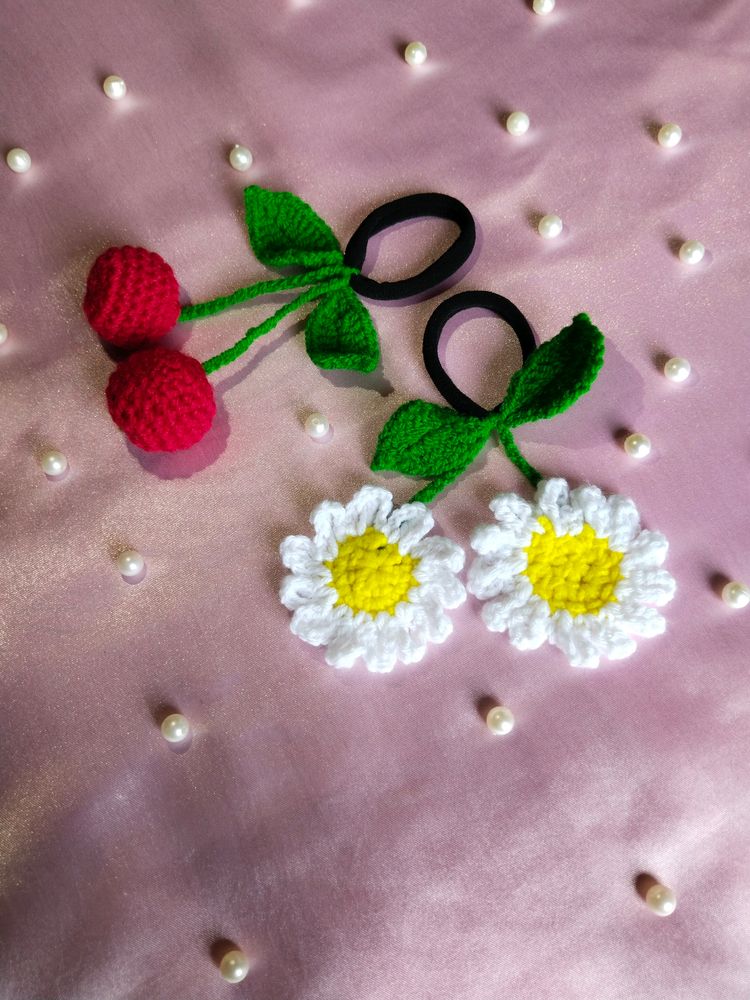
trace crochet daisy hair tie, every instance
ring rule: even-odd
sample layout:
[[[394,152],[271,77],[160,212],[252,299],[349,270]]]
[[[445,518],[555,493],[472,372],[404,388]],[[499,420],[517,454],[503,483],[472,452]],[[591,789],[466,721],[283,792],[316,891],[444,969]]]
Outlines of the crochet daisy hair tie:
[[[591,387],[604,361],[604,338],[585,313],[578,314],[557,336],[537,347],[531,328],[520,310],[505,297],[486,291],[465,291],[446,300],[437,307],[428,321],[423,342],[423,356],[428,373],[449,408],[417,399],[404,404],[391,416],[380,433],[371,467],[375,471],[395,471],[431,481],[411,499],[429,503],[470,465],[494,433],[508,456],[535,487],[542,475],[526,461],[514,441],[512,429],[522,424],[553,417],[567,409]],[[486,410],[463,393],[448,376],[439,360],[438,345],[446,323],[459,313],[478,307],[496,314],[510,326],[520,343],[523,366],[512,376],[504,400],[491,410]]]
[[[495,523],[479,526],[472,534],[471,545],[477,555],[469,570],[468,590],[483,602],[482,617],[491,632],[507,632],[511,643],[520,650],[535,649],[547,643],[560,649],[574,667],[596,668],[602,659],[623,659],[635,653],[638,637],[649,638],[664,633],[667,621],[657,609],[671,601],[676,591],[675,580],[663,566],[668,550],[668,540],[659,532],[641,528],[637,507],[631,499],[618,495],[606,497],[597,486],[585,485],[571,490],[565,480],[558,478],[541,481],[531,502],[513,493],[499,494],[490,503]]]
[[[327,500],[316,506],[310,517],[314,535],[289,535],[279,548],[284,566],[290,571],[281,582],[280,600],[292,612],[291,631],[307,644],[325,647],[325,661],[337,668],[351,668],[360,657],[372,673],[390,672],[397,663],[415,663],[423,659],[430,643],[443,643],[454,629],[447,611],[456,608],[466,600],[466,591],[458,576],[464,564],[464,551],[453,541],[431,533],[434,524],[431,512],[421,502],[394,506],[392,495],[385,489],[368,485],[362,487],[346,505]]]
[[[233,362],[288,315],[311,302],[316,304],[305,320],[305,347],[312,361],[320,368],[372,371],[380,361],[378,338],[370,314],[357,295],[384,302],[434,292],[469,259],[475,243],[475,223],[469,210],[454,197],[432,193],[407,196],[377,208],[363,220],[343,252],[331,228],[305,202],[290,192],[274,192],[254,185],[244,191],[246,224],[252,249],[260,263],[278,270],[294,269],[292,274],[244,287],[204,303],[180,306],[178,284],[171,267],[157,254],[141,247],[112,247],[99,256],[89,272],[83,308],[91,326],[107,342],[124,349],[150,347],[120,362],[107,387],[107,402],[112,419],[137,447],[150,451],[173,451],[188,448],[199,441],[210,428],[216,407],[208,375]],[[395,281],[380,282],[362,273],[369,240],[399,222],[421,217],[437,217],[455,222],[459,231],[451,247],[420,273]],[[202,363],[170,348],[154,346],[177,324],[209,317],[253,298],[296,290],[297,296],[243,335],[234,345]]]

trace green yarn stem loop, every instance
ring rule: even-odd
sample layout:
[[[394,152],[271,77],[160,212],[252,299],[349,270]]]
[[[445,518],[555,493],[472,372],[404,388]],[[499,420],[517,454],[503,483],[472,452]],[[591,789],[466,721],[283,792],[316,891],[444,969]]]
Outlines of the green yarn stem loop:
[[[347,276],[356,273],[356,269],[336,265],[303,272],[284,278],[261,282],[238,289],[229,295],[218,297],[203,303],[187,305],[181,310],[178,322],[187,322],[215,315],[233,306],[260,296],[278,293],[310,285],[317,284],[339,277]]]
[[[503,447],[509,460],[517,467],[528,480],[534,488],[543,477],[522,455],[516,444],[511,430],[502,424],[502,417],[495,424],[495,428],[497,432],[499,440]]]
[[[235,345],[202,363],[204,371],[209,374],[231,363],[247,351],[254,342],[277,325],[284,317],[309,302],[339,288],[347,287],[352,269],[338,267],[322,269],[335,275],[332,280],[318,282],[291,301],[282,306],[273,314],[260,324],[247,330],[246,334]],[[304,284],[309,284],[311,275],[321,272],[310,272]]]

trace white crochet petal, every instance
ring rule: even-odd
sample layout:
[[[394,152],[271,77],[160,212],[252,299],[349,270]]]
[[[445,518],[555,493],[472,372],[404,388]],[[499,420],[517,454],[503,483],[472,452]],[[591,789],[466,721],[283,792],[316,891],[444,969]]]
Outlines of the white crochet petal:
[[[666,621],[662,614],[654,607],[640,604],[616,602],[609,606],[607,614],[611,619],[632,634],[648,638],[654,637],[664,633],[666,629]]]
[[[508,617],[508,633],[511,643],[520,650],[527,650],[539,648],[543,643],[549,639],[550,629],[550,614],[549,607],[546,602],[534,595],[524,604],[512,611]]]
[[[457,573],[462,570],[465,560],[465,554],[461,546],[449,539],[438,536],[432,536],[424,539],[414,546],[411,552],[412,556],[430,564],[439,563],[452,572]]]
[[[525,578],[517,578],[507,590],[495,599],[485,604],[482,610],[482,616],[488,628],[492,631],[502,632],[507,630],[512,615],[515,610],[526,604],[530,598],[532,593],[531,583]],[[525,580],[526,586],[521,582]]]
[[[375,618],[375,631],[376,641],[363,648],[363,656],[368,670],[377,673],[391,672],[398,662],[416,662],[421,659],[426,651],[426,643],[422,637],[410,632],[392,616],[384,612]]]
[[[593,669],[599,666],[600,658],[600,652],[597,645],[593,640],[590,629],[586,620],[590,616],[584,615],[573,617],[566,611],[562,611],[555,614],[551,630],[551,641],[566,655],[573,666]]]
[[[344,527],[346,519],[346,510],[341,504],[331,501],[323,501],[311,512],[310,521],[315,531],[314,542],[323,559],[327,560],[335,558],[338,548],[338,543],[345,535]]]
[[[603,538],[608,536],[611,523],[610,507],[602,492],[598,487],[588,485],[574,489],[571,493],[571,506],[582,513],[585,522],[590,525],[598,537]]]
[[[341,622],[328,643],[325,656],[326,661],[329,665],[341,669],[348,669],[352,667],[357,659],[363,654],[363,645],[364,635],[350,615],[347,620]]]
[[[614,594],[617,599],[625,603],[638,602],[662,606],[671,601],[675,594],[676,586],[674,579],[665,569],[649,568],[634,570],[620,580],[615,587]]]
[[[472,549],[480,555],[490,555],[511,548],[525,548],[531,543],[532,533],[531,527],[518,528],[512,531],[502,528],[496,524],[481,525],[473,531],[470,542]],[[534,523],[532,518],[530,523]]]
[[[419,580],[421,585],[410,592],[409,599],[415,603],[424,603],[426,599],[438,601],[445,608],[454,609],[463,603],[466,599],[466,589],[459,579],[451,572],[440,567],[432,567],[423,568],[423,563],[415,570],[414,577]]]
[[[529,544],[523,540],[529,537],[531,526],[535,519],[535,514],[531,504],[516,494],[510,493],[497,495],[489,504],[497,522],[497,527],[507,536],[501,544],[506,545]]]
[[[309,537],[302,535],[292,535],[284,539],[279,547],[283,565],[294,572],[313,575],[319,574],[321,569],[321,561],[319,552],[315,544]]]
[[[565,480],[558,478],[544,480],[538,485],[536,498],[537,514],[547,517],[550,521],[557,535],[568,534],[578,534],[583,526],[583,518],[582,513],[571,505],[569,487]]]
[[[293,634],[312,645],[317,646],[328,643],[339,627],[337,616],[333,615],[331,608],[327,601],[321,600],[312,600],[296,609],[291,619],[290,628]]]
[[[397,614],[391,617],[388,627],[396,632],[399,648],[399,660],[404,663],[412,663],[420,661],[426,653],[429,640],[426,622],[423,615],[419,615],[418,606],[408,605],[413,610],[408,621]]]
[[[380,626],[376,619],[376,627],[371,642],[363,643],[362,652],[362,657],[368,670],[374,673],[387,673],[392,671],[399,659],[399,648],[400,644],[397,631]],[[384,613],[389,619],[392,617]]]
[[[311,602],[320,603],[327,607],[332,608],[336,600],[336,594],[334,589],[328,585],[330,574],[325,568],[321,566],[322,572],[314,574],[291,574],[284,577],[280,589],[280,598],[285,607],[293,611]],[[328,576],[327,581],[324,573]]]
[[[490,556],[479,556],[472,564],[469,569],[467,586],[470,593],[481,599],[495,597],[506,589],[508,582],[521,574],[528,564],[528,556],[524,550],[512,548],[506,548]]]
[[[361,535],[371,526],[382,532],[386,528],[387,520],[392,508],[392,496],[390,492],[380,487],[366,485],[360,489],[346,506],[345,529],[347,535]]]
[[[628,498],[619,495],[615,495],[608,499],[610,518],[610,524],[608,542],[612,550],[620,552],[626,552],[640,530],[640,522],[637,509],[633,501]]]
[[[402,601],[395,608],[393,617],[403,626],[408,629],[413,628],[418,614],[419,608],[418,602],[414,603],[407,601]]]
[[[419,621],[424,628],[429,641],[439,644],[445,641],[453,633],[453,625],[451,620],[443,611],[439,603],[431,599],[422,601],[414,614],[419,615]]]
[[[665,560],[669,546],[666,537],[658,531],[642,530],[629,547],[620,564],[622,572],[626,574],[635,569],[642,569],[661,566]]]
[[[633,654],[637,647],[636,641],[614,620],[600,614],[598,615],[585,615],[579,616],[580,625],[586,628],[589,636],[601,655],[613,660],[626,658]],[[585,622],[580,620],[585,618]]]
[[[434,524],[434,520],[430,511],[421,503],[410,503],[394,509],[387,517],[384,532],[389,541],[397,543],[401,552],[405,554],[411,553],[432,528]]]

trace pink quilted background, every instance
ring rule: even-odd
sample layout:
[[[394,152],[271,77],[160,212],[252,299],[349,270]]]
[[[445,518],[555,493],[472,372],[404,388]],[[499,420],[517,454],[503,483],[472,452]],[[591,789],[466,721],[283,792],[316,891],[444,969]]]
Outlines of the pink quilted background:
[[[722,578],[750,578],[747,180],[750,169],[750,21],[745,0],[559,0],[551,17],[536,17],[523,0],[372,0],[186,0],[180,4],[142,0],[0,3],[0,152],[22,145],[35,161],[26,176],[0,166],[0,318],[10,333],[1,349],[0,562],[0,993],[5,1000],[209,1000],[229,996],[293,1000],[640,1000],[746,1000],[750,992],[750,686],[747,679],[750,612],[731,611],[716,594]],[[473,598],[453,615],[455,634],[421,663],[384,676],[328,668],[321,652],[294,639],[278,597],[280,539],[306,530],[310,509],[323,498],[346,501],[364,481],[384,483],[401,503],[418,484],[367,472],[379,427],[405,399],[438,399],[421,362],[421,333],[436,301],[370,308],[381,337],[383,369],[372,377],[326,375],[307,360],[299,327],[290,323],[212,379],[220,402],[216,425],[198,449],[184,455],[147,457],[128,447],[106,413],[103,390],[113,365],[79,308],[88,267],[106,246],[131,242],[160,252],[173,266],[187,299],[198,301],[268,275],[247,249],[240,195],[247,182],[294,191],[310,202],[345,242],[368,210],[397,195],[435,189],[463,199],[481,231],[474,265],[458,287],[493,289],[513,299],[545,341],[584,309],[608,337],[605,368],[589,396],[556,420],[519,429],[519,445],[539,470],[634,497],[646,523],[670,537],[668,567],[679,582],[665,637],[643,641],[632,660],[576,671],[551,647],[523,654],[485,629]],[[462,325],[446,345],[448,371],[485,405],[498,401],[519,356],[502,324],[485,316]],[[439,531],[465,545],[498,490],[531,491],[496,448],[432,505]],[[394,278],[434,257],[450,227],[421,222],[383,239],[374,273]],[[270,308],[261,302],[179,331],[172,340],[202,360],[229,345]],[[222,939],[243,947],[256,964],[241,986],[222,982],[212,954]],[[648,911],[634,885],[647,872],[676,890],[678,911],[664,920]],[[196,731],[189,749],[175,753],[157,727],[166,706],[185,713]],[[476,707],[487,696],[511,706],[518,723],[508,738],[491,737]],[[148,572],[141,584],[124,583],[112,561],[123,544],[143,552]],[[38,468],[38,450],[52,445],[69,456],[69,475],[49,482]],[[655,445],[648,461],[629,460],[617,437],[626,429],[647,433]],[[335,429],[330,443],[311,442],[300,423],[312,409],[327,413]],[[665,355],[689,357],[695,376],[677,387],[660,374]],[[706,243],[707,259],[694,269],[679,263],[674,248],[689,237]],[[555,211],[565,220],[563,237],[546,243],[535,232],[537,215]],[[235,141],[250,147],[256,163],[244,176],[230,169],[225,154]],[[402,44],[418,37],[429,47],[428,63],[416,71],[402,61]],[[656,145],[654,125],[676,120],[685,138],[673,151]],[[508,136],[501,116],[521,107],[533,120],[526,138]],[[124,76],[130,92],[121,104],[105,99],[100,82],[110,72]]]

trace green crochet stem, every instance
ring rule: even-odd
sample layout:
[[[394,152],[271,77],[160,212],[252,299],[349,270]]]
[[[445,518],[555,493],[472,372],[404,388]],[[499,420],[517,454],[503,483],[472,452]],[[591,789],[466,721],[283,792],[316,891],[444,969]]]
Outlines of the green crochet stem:
[[[288,303],[282,306],[273,314],[257,326],[250,328],[242,338],[231,347],[202,363],[205,372],[209,374],[231,363],[247,351],[256,340],[272,329],[287,315],[309,302],[331,291],[348,286],[352,269],[344,268],[329,268],[322,270],[335,272],[336,277],[331,280],[317,283]],[[313,272],[307,276],[308,280],[312,274],[320,272]],[[264,284],[271,285],[276,283],[269,282]],[[309,285],[309,280],[304,282]]]
[[[337,264],[304,272],[284,278],[259,282],[253,285],[243,287],[228,295],[215,298],[206,302],[184,306],[180,313],[178,322],[187,322],[215,315],[231,307],[261,296],[279,293],[307,286],[308,290],[280,308],[260,324],[249,329],[235,345],[204,362],[203,367],[207,375],[236,360],[260,337],[271,330],[288,314],[330,291],[348,286],[351,275],[358,273],[356,269]]]
[[[502,423],[502,417],[495,424],[495,428],[500,442],[504,449],[508,458],[521,472],[528,480],[533,487],[536,487],[542,478],[542,476],[522,455],[515,442],[511,429],[506,427]]]
[[[354,269],[337,266],[330,266],[279,279],[264,281],[238,289],[229,295],[223,296],[201,303],[188,305],[182,308],[178,322],[187,322],[215,315],[233,306],[260,296],[278,293],[323,282],[335,278],[356,273]]]
[[[460,475],[460,471],[456,473],[452,472],[440,477],[438,477],[411,497],[410,502],[421,502],[426,504],[430,502]]]

